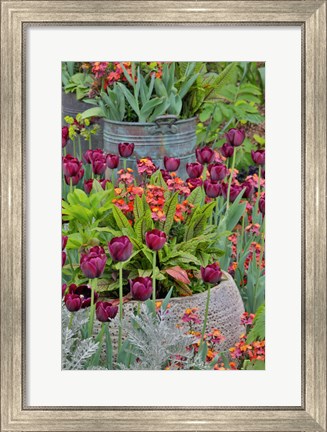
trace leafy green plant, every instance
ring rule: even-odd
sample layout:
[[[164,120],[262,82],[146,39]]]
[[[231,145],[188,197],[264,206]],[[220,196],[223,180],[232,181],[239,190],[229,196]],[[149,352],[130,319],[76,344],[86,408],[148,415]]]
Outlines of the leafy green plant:
[[[91,86],[93,82],[93,80],[89,74],[83,73],[79,72],[69,77],[68,81],[67,79],[67,75],[64,79],[66,82],[64,89],[65,93],[74,93],[76,94],[76,98],[77,100],[81,100],[87,96]]]

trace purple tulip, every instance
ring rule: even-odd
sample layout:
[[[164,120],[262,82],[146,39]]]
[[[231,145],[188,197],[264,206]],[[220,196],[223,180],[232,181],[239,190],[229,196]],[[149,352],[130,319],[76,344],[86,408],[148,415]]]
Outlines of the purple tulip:
[[[102,175],[105,171],[107,166],[106,163],[106,158],[104,154],[97,154],[93,153],[91,161],[92,169],[93,173],[96,175]]]
[[[68,293],[70,294],[74,294],[79,296],[81,300],[81,308],[85,308],[90,306],[91,304],[91,298],[92,292],[91,288],[87,285],[82,285],[78,286],[75,284],[70,284]],[[96,302],[99,296],[97,292],[95,290],[94,292],[94,302]]]
[[[66,260],[66,254],[63,250],[62,252],[62,268],[65,264]]]
[[[243,189],[245,189],[243,196],[244,198],[251,199],[254,192],[254,187],[252,183],[248,181],[244,181],[241,187]]]
[[[100,183],[102,187],[102,189],[106,190],[106,185],[107,183],[111,183],[112,182],[108,179],[102,179],[104,180],[100,180]]]
[[[129,259],[131,255],[133,250],[133,246],[128,236],[122,236],[120,237],[116,237],[111,240],[108,244],[109,252],[111,256],[114,261],[122,262],[127,260]]]
[[[221,184],[215,181],[207,180],[204,183],[204,189],[207,196],[207,197],[212,198],[217,198],[217,197],[222,195],[222,191]]]
[[[66,246],[68,240],[68,236],[63,236],[62,234],[62,250],[64,250]]]
[[[68,154],[62,158],[63,168],[63,172],[66,177],[73,177],[77,175],[79,175],[78,174],[82,168],[82,162],[72,156],[73,155]]]
[[[100,277],[103,273],[106,265],[107,257],[103,248],[99,246],[94,246],[87,252],[81,254],[80,267],[85,276],[90,279],[96,278]]]
[[[152,279],[149,277],[138,277],[134,279],[129,281],[130,285],[131,292],[133,299],[140,301],[145,301],[151,297],[153,289],[152,283]]]
[[[186,183],[190,190],[193,191],[195,188],[200,187],[202,186],[203,182],[201,178],[190,178],[186,180]]]
[[[257,164],[258,165],[264,165],[265,163],[265,150],[255,150],[257,151],[252,150],[251,153],[252,158],[253,162]]]
[[[121,157],[126,158],[130,157],[133,153],[135,145],[132,143],[119,143],[118,146],[119,153]]]
[[[70,312],[75,312],[81,309],[82,305],[82,300],[79,295],[73,294],[67,294],[65,297],[64,301],[67,308]]]
[[[145,233],[145,241],[148,248],[154,251],[157,251],[163,248],[167,240],[167,238],[166,233],[157,229],[154,229]]]
[[[62,148],[63,148],[67,145],[69,138],[69,128],[67,126],[63,126],[65,127],[62,127]]]
[[[177,171],[180,165],[180,159],[177,158],[164,156],[164,165],[166,170],[170,172]]]
[[[83,155],[83,159],[84,163],[89,164],[93,163],[92,162],[92,160],[94,160],[100,157],[105,157],[105,155],[102,149],[93,149],[95,150],[88,149],[90,150],[86,150]]]
[[[226,158],[229,158],[233,156],[234,152],[234,147],[228,143],[224,143],[220,149],[221,154]]]
[[[85,193],[90,194],[91,190],[92,192],[93,183],[93,179],[87,179],[89,180],[84,180],[84,189]]]
[[[245,138],[245,133],[244,129],[240,129],[232,128],[225,134],[227,140],[229,144],[235,147],[236,147],[240,146],[243,142]]]
[[[259,209],[263,216],[265,215],[265,195],[262,195],[259,200]]]
[[[102,322],[106,322],[113,319],[117,314],[118,310],[118,306],[116,306],[109,302],[101,302],[101,301],[96,303],[96,316],[98,320]]]
[[[112,169],[116,169],[118,167],[119,163],[119,156],[114,154],[108,154],[106,157],[106,164],[108,168]]]
[[[204,146],[206,147],[196,149],[196,157],[197,161],[201,164],[207,164],[211,163],[214,159],[215,156],[214,151],[214,150],[207,146]]]
[[[219,163],[212,164],[208,166],[208,168],[210,175],[211,180],[215,181],[222,180],[229,174],[229,170],[227,168],[224,164],[217,162]]]
[[[172,178],[169,172],[165,170],[161,169],[160,171],[165,182],[167,183],[168,180],[172,179]]]
[[[72,184],[73,185],[77,185],[82,178],[83,178],[84,174],[84,170],[82,167],[79,172],[75,175],[70,177],[68,176],[64,176],[66,184],[68,185]]]
[[[241,187],[243,186],[234,185],[232,184],[230,188],[230,198],[229,196],[230,202],[234,202],[237,197],[241,192],[243,188]],[[228,189],[228,185],[225,183],[223,183],[222,186],[222,192],[224,197],[227,198]]]
[[[221,281],[222,276],[222,272],[218,263],[214,263],[204,267],[201,266],[201,276],[204,282],[212,284],[216,284]]]
[[[197,162],[193,162],[195,163],[187,163],[186,165],[186,169],[187,173],[191,179],[199,178],[202,174],[203,170],[203,165]]]

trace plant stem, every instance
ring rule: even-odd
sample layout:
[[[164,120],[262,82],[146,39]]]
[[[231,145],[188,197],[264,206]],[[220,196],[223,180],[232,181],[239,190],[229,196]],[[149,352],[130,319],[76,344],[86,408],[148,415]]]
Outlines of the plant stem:
[[[111,178],[112,184],[115,185],[115,178],[114,171],[112,168]]]
[[[97,279],[95,278],[94,280],[90,279],[89,282],[91,286],[91,299],[90,312],[88,326],[88,336],[91,337],[93,333],[94,314],[95,310],[94,299],[94,293],[97,286]]]
[[[82,154],[81,143],[81,139],[79,134],[78,137],[78,142],[79,156],[79,160],[82,160]]]
[[[153,266],[152,279],[153,291],[152,300],[153,298],[154,312],[156,309],[156,279],[155,275],[156,265],[156,251],[153,251]]]
[[[137,306],[137,316],[141,315],[140,314],[141,309],[141,305],[140,301],[138,301]]]
[[[71,142],[73,142],[73,155],[75,159],[76,157],[76,144],[75,139]]]
[[[122,343],[122,327],[123,307],[123,265],[124,264],[120,263],[119,268],[119,326],[118,345],[118,352],[120,351]]]
[[[127,166],[127,161],[125,157],[123,160],[123,165],[125,173],[126,172]]]
[[[199,347],[199,352],[201,349],[204,341],[204,337],[207,323],[209,307],[210,299],[210,294],[211,288],[208,284],[207,297],[205,312],[204,318],[202,331],[200,344]]]
[[[88,141],[88,146],[89,150],[92,150],[92,145],[91,136],[90,134]]]
[[[74,192],[73,191],[72,177],[70,177],[70,193]]]
[[[68,155],[67,154],[67,150],[65,146],[63,150],[64,156]]]
[[[255,215],[257,215],[259,203],[261,191],[261,169],[262,171],[261,165],[259,165],[258,176],[258,187],[257,198],[255,204]]]
[[[215,215],[215,225],[219,224],[218,223],[218,219],[219,207],[219,197],[217,197],[216,200]]]
[[[72,329],[71,328],[73,322],[74,314],[71,312],[70,318],[68,326],[68,329]]]
[[[227,209],[229,208],[230,194],[231,185],[233,176],[233,174],[235,166],[236,152],[237,148],[235,147],[234,146],[234,151],[232,161],[232,163],[230,175],[228,183],[227,200]]]

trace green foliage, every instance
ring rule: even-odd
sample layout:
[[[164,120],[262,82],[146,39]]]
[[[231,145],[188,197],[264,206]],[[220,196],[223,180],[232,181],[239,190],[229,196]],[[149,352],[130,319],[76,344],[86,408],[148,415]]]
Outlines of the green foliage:
[[[89,74],[83,73],[76,73],[68,78],[68,75],[63,74],[63,81],[66,82],[64,89],[65,93],[76,93],[76,99],[81,100],[86,97],[89,91],[93,81]]]
[[[256,314],[253,324],[253,326],[249,333],[247,337],[247,343],[251,344],[253,342],[257,340],[261,340],[260,341],[265,339],[265,304],[263,304],[257,309]]]

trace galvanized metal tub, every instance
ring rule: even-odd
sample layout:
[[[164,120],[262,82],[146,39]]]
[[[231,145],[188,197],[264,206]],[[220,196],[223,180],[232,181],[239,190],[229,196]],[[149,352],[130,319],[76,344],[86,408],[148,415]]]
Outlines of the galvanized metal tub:
[[[74,93],[65,94],[67,93],[62,92],[62,125],[66,125],[64,119],[67,115],[75,118],[77,114],[82,113],[93,106],[82,101],[77,100]],[[94,149],[99,148],[103,148],[103,122],[102,118],[97,120],[100,126],[100,130],[97,135],[92,137],[92,148]],[[88,149],[88,143],[82,139],[82,146],[83,152]],[[67,152],[72,153],[72,145],[70,142],[67,147]]]
[[[122,142],[135,143],[135,149],[133,155],[127,159],[127,166],[136,171],[136,160],[145,157],[151,157],[154,163],[161,168],[164,168],[163,160],[164,156],[180,158],[181,162],[180,167],[177,172],[180,177],[185,179],[187,176],[185,168],[186,163],[195,161],[196,136],[195,132],[196,128],[196,117],[184,120],[180,120],[175,116],[168,115],[159,117],[152,123],[122,122],[104,119],[104,129],[103,134],[104,146],[105,152],[118,154],[118,144]]]

